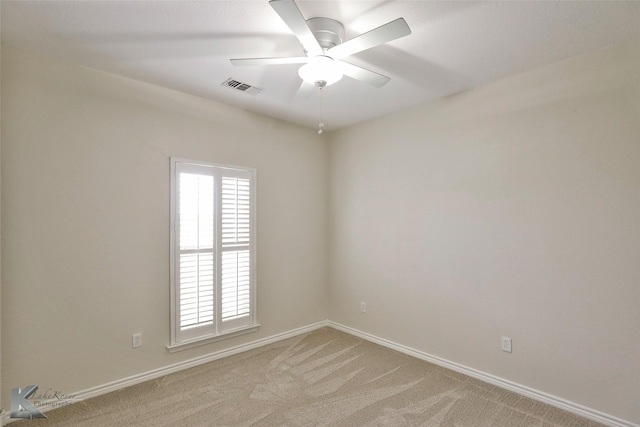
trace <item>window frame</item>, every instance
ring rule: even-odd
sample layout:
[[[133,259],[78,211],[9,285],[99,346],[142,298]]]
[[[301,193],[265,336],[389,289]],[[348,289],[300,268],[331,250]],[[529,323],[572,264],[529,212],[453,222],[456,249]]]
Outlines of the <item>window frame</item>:
[[[166,347],[172,352],[256,331],[260,325],[257,321],[256,250],[256,169],[248,167],[214,163],[171,157],[170,162],[170,318],[171,325],[170,344]],[[184,172],[214,177],[214,244],[213,248],[214,260],[214,317],[211,325],[197,326],[187,331],[180,330],[180,322],[179,267],[181,250],[179,240],[179,174]],[[221,241],[222,178],[235,178],[249,179],[249,240],[248,247],[250,263],[249,269],[250,285],[250,308],[245,320],[222,321],[221,272],[222,253],[226,251]]]

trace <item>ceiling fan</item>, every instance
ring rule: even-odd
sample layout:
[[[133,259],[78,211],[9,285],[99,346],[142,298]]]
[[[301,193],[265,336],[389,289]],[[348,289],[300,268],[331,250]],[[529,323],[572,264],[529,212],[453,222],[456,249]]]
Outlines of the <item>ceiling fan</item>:
[[[403,18],[399,18],[344,42],[344,28],[341,23],[330,18],[322,17],[313,18],[306,20],[301,13],[294,0],[270,0],[269,4],[288,26],[301,43],[306,56],[230,59],[232,65],[241,66],[274,65],[291,64],[303,64],[298,73],[303,81],[298,94],[307,92],[315,87],[322,88],[338,81],[345,75],[376,87],[381,87],[389,81],[389,77],[341,60],[348,56],[411,34],[409,26]]]

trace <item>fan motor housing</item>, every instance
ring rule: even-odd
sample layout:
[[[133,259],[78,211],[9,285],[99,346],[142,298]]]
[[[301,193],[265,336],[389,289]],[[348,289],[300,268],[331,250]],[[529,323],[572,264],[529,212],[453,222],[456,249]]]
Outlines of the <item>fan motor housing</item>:
[[[344,26],[339,22],[330,18],[322,17],[317,17],[305,20],[321,47],[326,50],[338,45],[342,43],[344,39],[344,32],[345,34]]]

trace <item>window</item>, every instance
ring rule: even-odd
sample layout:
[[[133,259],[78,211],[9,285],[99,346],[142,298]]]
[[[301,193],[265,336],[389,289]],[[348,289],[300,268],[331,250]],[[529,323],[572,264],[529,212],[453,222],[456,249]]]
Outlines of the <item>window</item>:
[[[178,159],[171,159],[171,317],[172,325],[170,350],[201,343],[223,336],[249,332],[256,329],[255,242],[255,173],[253,169],[203,163]]]

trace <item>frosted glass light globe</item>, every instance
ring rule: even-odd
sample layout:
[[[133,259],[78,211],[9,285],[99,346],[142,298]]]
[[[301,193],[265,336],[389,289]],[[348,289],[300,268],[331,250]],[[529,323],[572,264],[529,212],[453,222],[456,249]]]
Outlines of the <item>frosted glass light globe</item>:
[[[343,76],[340,66],[330,57],[323,55],[319,55],[310,59],[309,62],[301,67],[298,72],[299,76],[305,81],[312,84],[317,85],[317,82],[326,82],[323,86],[328,86],[340,80]]]

